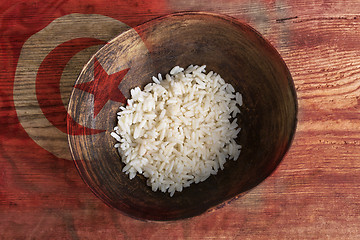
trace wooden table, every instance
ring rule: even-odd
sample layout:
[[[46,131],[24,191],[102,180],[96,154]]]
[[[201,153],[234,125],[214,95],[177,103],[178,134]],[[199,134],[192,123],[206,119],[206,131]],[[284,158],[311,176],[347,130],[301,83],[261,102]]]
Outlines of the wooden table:
[[[17,1],[3,1],[0,5],[0,216],[0,239],[7,239],[349,239],[360,239],[360,37],[360,2],[355,0],[336,1],[332,0],[315,1],[305,0],[249,0],[175,1],[103,1],[99,0],[81,1]],[[102,44],[126,29],[161,15],[184,10],[206,11],[226,14],[242,19],[258,30],[277,48],[291,71],[296,87],[299,104],[298,127],[291,149],[275,172],[265,181],[243,197],[216,211],[190,219],[172,222],[145,222],[133,219],[111,209],[96,198],[82,181],[69,157],[63,119],[66,114],[65,107],[76,76],[91,54]],[[49,74],[49,79],[39,77],[42,70]]]

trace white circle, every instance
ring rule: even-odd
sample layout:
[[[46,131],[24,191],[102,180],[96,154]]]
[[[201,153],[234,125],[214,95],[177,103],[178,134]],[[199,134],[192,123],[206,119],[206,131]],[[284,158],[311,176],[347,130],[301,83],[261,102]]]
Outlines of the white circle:
[[[43,29],[30,37],[24,44],[21,50],[15,74],[13,93],[14,103],[18,118],[20,123],[27,133],[37,144],[57,157],[64,159],[72,160],[67,141],[67,134],[62,132],[50,123],[44,115],[39,105],[36,94],[36,78],[40,65],[48,54],[59,45],[70,40],[78,38],[95,38],[101,40],[108,41],[131,27],[115,19],[106,16],[95,14],[80,14],[76,13],[74,14],[66,15],[56,19]],[[75,84],[76,76],[73,81]]]

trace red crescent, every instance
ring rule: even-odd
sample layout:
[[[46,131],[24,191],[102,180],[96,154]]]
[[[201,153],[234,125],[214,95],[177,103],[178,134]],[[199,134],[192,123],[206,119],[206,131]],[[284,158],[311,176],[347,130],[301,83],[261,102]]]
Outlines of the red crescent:
[[[64,133],[72,135],[90,135],[106,131],[102,130],[88,128],[79,124],[70,117],[61,99],[60,84],[61,76],[66,65],[73,56],[79,52],[89,47],[96,45],[103,45],[107,43],[104,41],[92,38],[76,38],[63,43],[58,46],[49,53],[41,64],[38,71],[36,79],[36,94],[39,105],[45,117],[57,128]],[[67,124],[71,125],[72,132],[68,133],[67,130]]]

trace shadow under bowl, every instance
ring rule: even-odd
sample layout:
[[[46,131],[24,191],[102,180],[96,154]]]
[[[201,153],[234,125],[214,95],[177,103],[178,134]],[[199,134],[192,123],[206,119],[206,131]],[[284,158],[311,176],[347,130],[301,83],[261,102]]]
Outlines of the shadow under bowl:
[[[158,18],[122,33],[99,50],[84,68],[76,82],[78,84],[94,81],[94,62],[96,58],[108,75],[130,68],[118,87],[126,98],[130,98],[130,88],[146,86],[157,73],[166,74],[176,65],[186,67],[191,64],[207,65],[207,71],[211,70],[220,74],[226,82],[231,83],[237,91],[243,95],[243,103],[238,121],[242,129],[236,141],[242,145],[242,151],[237,161],[228,160],[223,171],[199,184],[193,184],[180,193],[176,192],[173,197],[158,191],[154,192],[146,184],[146,179],[138,174],[132,181],[122,170],[123,164],[114,146],[116,141],[110,135],[117,122],[116,114],[123,103],[109,100],[94,119],[94,96],[74,87],[68,109],[68,137],[71,153],[80,175],[95,194],[107,204],[134,218],[149,220],[174,220],[192,217],[218,207],[222,204],[240,196],[260,183],[274,171],[289,148],[296,128],[297,116],[297,101],[293,81],[289,71],[279,53],[255,30],[246,24],[228,16],[197,12],[186,12],[173,14]],[[87,128],[79,132],[73,121],[83,125]],[[95,129],[104,129],[99,134]]]

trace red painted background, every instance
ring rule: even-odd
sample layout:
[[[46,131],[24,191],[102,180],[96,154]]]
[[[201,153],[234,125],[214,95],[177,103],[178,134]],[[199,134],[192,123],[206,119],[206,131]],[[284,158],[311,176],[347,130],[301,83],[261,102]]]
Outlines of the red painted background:
[[[360,239],[360,130],[360,81],[360,51],[359,33],[360,29],[360,2],[356,0],[251,0],[220,0],[198,1],[185,0],[143,1],[129,0],[107,1],[100,0],[78,1],[73,0],[31,1],[0,1],[0,239],[305,239]],[[82,181],[77,172],[72,161],[61,159],[39,146],[27,133],[19,122],[14,103],[14,78],[20,52],[24,43],[32,36],[60,17],[74,13],[104,15],[120,21],[132,27],[161,15],[182,10],[208,11],[225,14],[240,18],[258,30],[276,47],[288,66],[293,77],[299,101],[299,120],[296,135],[290,150],[276,171],[268,179],[241,198],[218,210],[190,219],[168,223],[144,222],[132,219],[108,207],[95,197]],[[47,95],[37,96],[43,109],[58,108],[51,122],[64,130],[64,110],[61,102],[48,104]],[[43,70],[53,70],[60,74],[62,67],[54,58],[43,63]],[[46,83],[53,84],[54,88],[47,88],[40,84],[39,88],[47,89],[46,94],[58,91],[55,79],[47,79]],[[77,50],[95,44],[94,40],[81,41],[74,45]],[[37,121],[37,115],[25,119],[30,123]],[[20,86],[26,90],[28,82]]]

